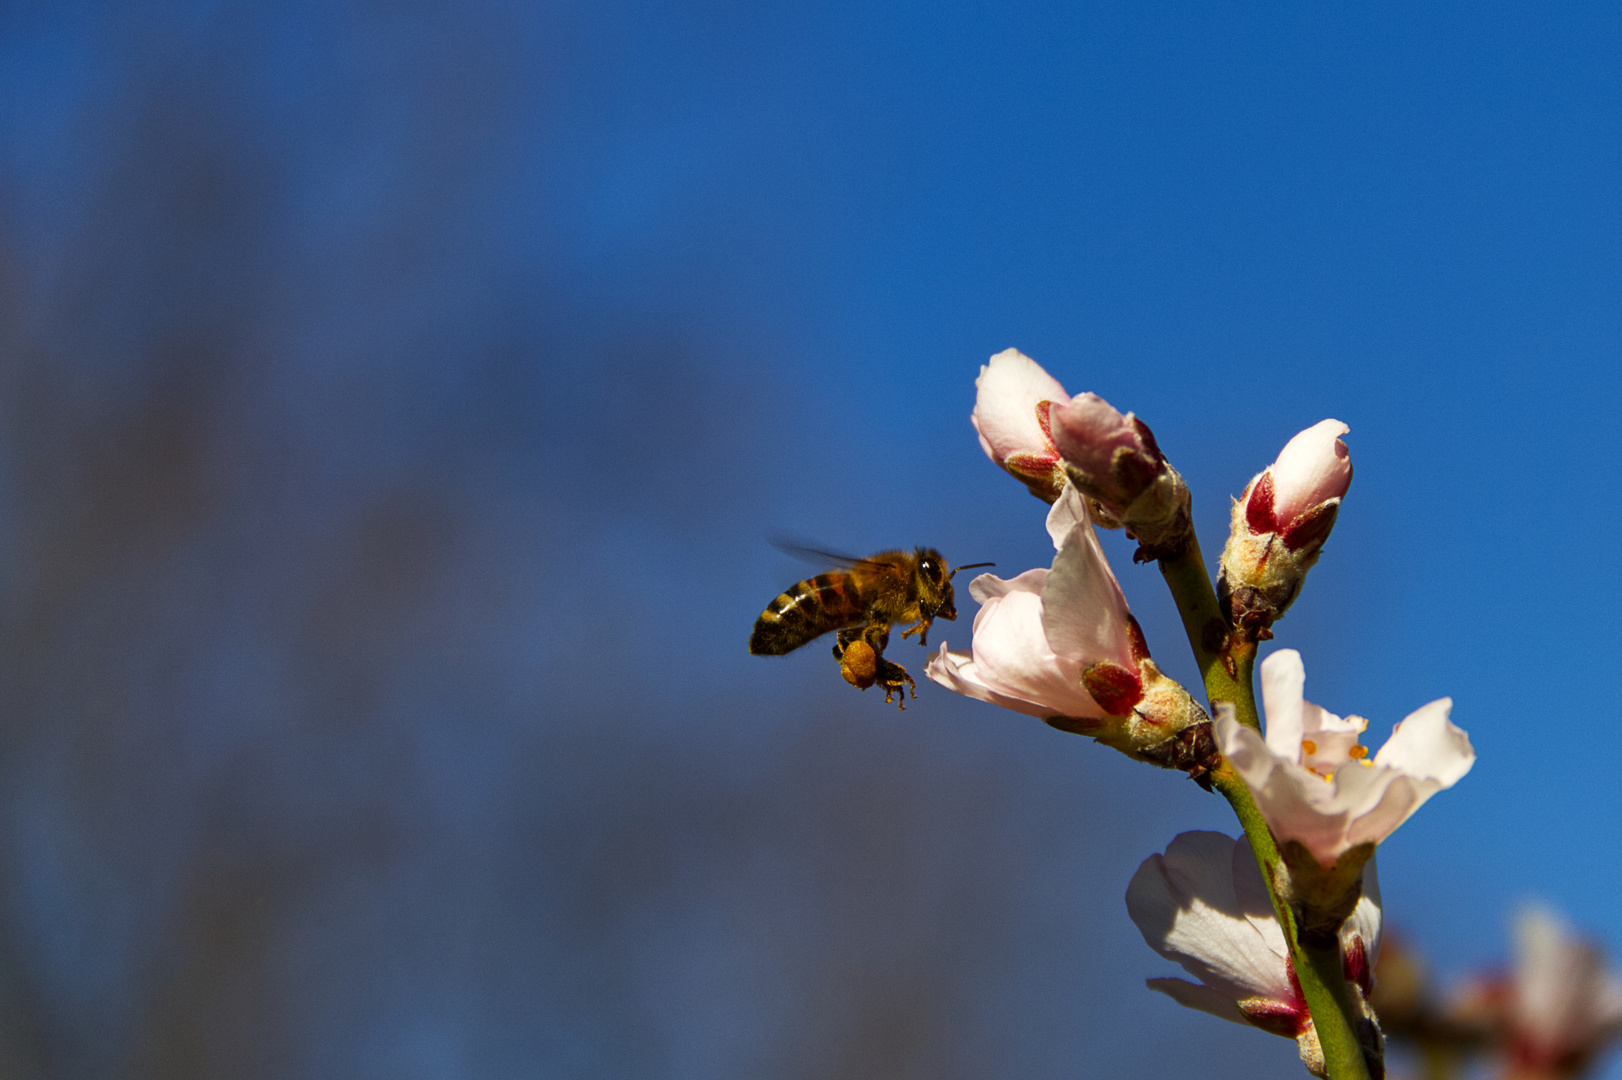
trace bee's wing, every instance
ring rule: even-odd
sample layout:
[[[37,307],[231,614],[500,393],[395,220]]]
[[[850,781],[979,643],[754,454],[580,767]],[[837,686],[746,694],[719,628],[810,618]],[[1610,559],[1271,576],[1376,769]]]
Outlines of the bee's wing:
[[[881,568],[889,565],[871,559],[833,552],[795,542],[778,537],[773,537],[768,541],[780,551],[813,565],[825,566],[830,565],[847,568],[864,567]]]

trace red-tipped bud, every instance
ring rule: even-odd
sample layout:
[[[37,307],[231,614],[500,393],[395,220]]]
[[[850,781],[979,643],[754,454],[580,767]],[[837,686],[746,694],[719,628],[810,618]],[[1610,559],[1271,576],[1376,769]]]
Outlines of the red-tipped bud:
[[[976,381],[977,397],[971,420],[987,455],[1046,502],[1053,503],[1063,488],[1065,478],[1050,431],[1050,410],[1071,400],[1061,385],[1031,359],[1011,348],[992,357]]]
[[[1108,661],[1101,661],[1085,669],[1082,676],[1083,684],[1096,703],[1109,715],[1118,716],[1126,714],[1143,699],[1143,683],[1137,672]]]
[[[1051,410],[1050,421],[1054,444],[1065,459],[1067,475],[1093,505],[1099,525],[1124,528],[1140,545],[1138,560],[1143,561],[1178,554],[1186,547],[1190,529],[1188,488],[1166,460],[1148,426],[1130,412],[1124,415],[1095,394],[1085,393]]]
[[[1340,437],[1350,431],[1349,426],[1337,420],[1327,419],[1298,434],[1288,442],[1271,469],[1274,487],[1275,515],[1286,531],[1294,521],[1328,501],[1342,499],[1349,488],[1353,472],[1348,449]]]
[[[1294,600],[1308,570],[1314,564],[1337,519],[1339,507],[1351,481],[1352,467],[1347,447],[1339,437],[1350,430],[1344,423],[1330,418],[1292,437],[1274,463],[1254,479],[1234,506],[1230,536],[1224,550],[1218,586],[1219,597],[1228,608],[1231,622],[1254,641],[1272,637],[1270,628]]]

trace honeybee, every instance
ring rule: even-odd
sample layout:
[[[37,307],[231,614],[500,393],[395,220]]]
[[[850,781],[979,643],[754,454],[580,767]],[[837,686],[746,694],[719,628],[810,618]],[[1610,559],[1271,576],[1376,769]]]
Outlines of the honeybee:
[[[954,574],[935,548],[884,551],[865,558],[851,558],[797,548],[799,554],[840,564],[840,568],[803,580],[775,598],[756,621],[750,641],[752,655],[784,655],[830,631],[839,631],[832,651],[847,682],[861,690],[877,684],[884,688],[887,703],[897,694],[903,709],[908,687],[916,694],[916,684],[905,668],[882,658],[893,624],[916,624],[902,633],[903,638],[918,634],[920,644],[927,646],[927,632],[935,619],[957,619],[952,582]],[[995,564],[979,562],[957,570]]]

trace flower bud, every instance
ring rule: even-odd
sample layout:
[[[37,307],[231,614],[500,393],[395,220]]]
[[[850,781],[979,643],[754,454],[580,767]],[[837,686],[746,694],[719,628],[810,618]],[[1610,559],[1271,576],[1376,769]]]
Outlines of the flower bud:
[[[1233,624],[1254,641],[1272,638],[1270,627],[1294,601],[1308,570],[1315,564],[1332,529],[1353,474],[1347,446],[1339,439],[1350,427],[1330,418],[1292,437],[1275,462],[1250,482],[1243,496],[1234,503],[1230,536],[1224,549],[1217,590]]]
[[[1050,418],[1054,443],[1065,460],[1066,473],[1091,503],[1099,525],[1125,528],[1129,536],[1139,541],[1138,562],[1179,554],[1186,546],[1191,529],[1190,498],[1186,485],[1165,459],[1149,427],[1131,413],[1123,415],[1095,394],[1085,393],[1052,410]]]
[[[971,418],[983,449],[994,462],[1027,485],[1034,495],[1051,504],[1059,497],[1065,478],[1049,427],[1050,408],[1070,401],[1061,384],[1029,358],[1012,348],[991,357],[976,380],[977,400]]]

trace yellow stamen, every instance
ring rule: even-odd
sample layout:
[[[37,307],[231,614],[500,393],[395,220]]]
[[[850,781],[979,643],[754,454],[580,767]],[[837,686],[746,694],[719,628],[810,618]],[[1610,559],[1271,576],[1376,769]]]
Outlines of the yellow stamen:
[[[1316,743],[1309,739],[1302,739],[1302,745],[1303,752],[1310,756],[1316,754],[1318,749]]]
[[[1348,752],[1348,756],[1354,760],[1359,760],[1365,758],[1368,753],[1367,747],[1360,745],[1353,745]]]

